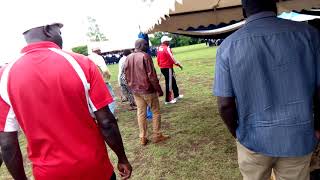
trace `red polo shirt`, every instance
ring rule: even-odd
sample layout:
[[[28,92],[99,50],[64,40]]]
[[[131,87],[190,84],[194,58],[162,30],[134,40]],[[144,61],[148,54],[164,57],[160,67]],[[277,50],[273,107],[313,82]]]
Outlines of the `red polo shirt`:
[[[13,131],[17,130],[11,117],[13,114],[26,136],[28,147],[28,155],[33,165],[33,171],[35,179],[44,180],[109,180],[113,172],[113,168],[110,162],[104,140],[95,121],[91,116],[89,111],[86,97],[84,87],[77,73],[65,57],[48,49],[54,48],[61,52],[58,46],[50,42],[39,42],[27,46],[21,51],[25,54],[16,61],[9,72],[8,81],[8,93],[12,108],[5,102],[4,98],[0,98],[0,131]],[[89,96],[96,109],[100,109],[106,106],[113,101],[101,76],[95,64],[86,57],[75,53],[67,53],[73,57],[80,66],[90,86]],[[3,74],[3,68],[0,72],[1,77]]]
[[[157,54],[157,58],[158,66],[161,68],[173,68],[174,65],[177,64],[177,63],[173,56],[172,51],[167,45],[163,44],[162,43],[158,49]]]

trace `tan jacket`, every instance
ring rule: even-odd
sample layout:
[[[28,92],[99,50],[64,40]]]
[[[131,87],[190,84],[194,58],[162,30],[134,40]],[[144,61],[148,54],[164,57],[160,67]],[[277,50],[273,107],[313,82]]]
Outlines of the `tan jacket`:
[[[147,53],[139,51],[136,51],[136,52],[129,55],[124,65],[125,76],[129,87],[133,93],[138,94],[162,93],[162,90],[159,84],[159,82],[155,68],[151,57]]]

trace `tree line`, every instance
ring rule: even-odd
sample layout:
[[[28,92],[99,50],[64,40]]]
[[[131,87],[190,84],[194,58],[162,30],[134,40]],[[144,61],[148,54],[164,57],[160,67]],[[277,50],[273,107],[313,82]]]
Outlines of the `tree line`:
[[[160,45],[161,43],[161,38],[163,35],[167,35],[172,38],[172,42],[171,40],[170,45],[172,47],[177,47],[190,45],[197,44],[204,42],[202,39],[197,38],[193,38],[181,35],[167,33],[159,32],[158,32],[153,34],[154,35],[150,37],[151,46],[156,47]],[[88,29],[87,36],[90,41],[96,41],[94,42],[100,41],[104,41],[108,40],[105,35],[101,32],[99,25],[97,23],[96,19],[95,19],[91,17],[87,17],[88,25]],[[80,46],[72,48],[72,51],[78,53],[85,55],[88,55],[88,48],[85,44],[84,46]]]
[[[158,32],[153,35],[155,36],[150,38],[150,39],[152,46],[159,46],[161,43],[161,38],[163,35],[167,35],[172,38],[171,43],[170,41],[170,46],[173,47],[178,47],[190,45],[197,44],[204,42],[202,39],[189,37],[181,35],[166,33],[160,32]]]

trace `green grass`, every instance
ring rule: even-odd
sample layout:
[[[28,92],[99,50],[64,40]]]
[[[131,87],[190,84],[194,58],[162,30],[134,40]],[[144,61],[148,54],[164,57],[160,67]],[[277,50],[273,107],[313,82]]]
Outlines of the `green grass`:
[[[135,112],[127,111],[128,105],[119,103],[119,123],[127,155],[134,168],[132,179],[141,180],[155,180],[162,179],[175,180],[179,179],[220,180],[224,180],[241,179],[236,159],[236,150],[234,140],[228,132],[218,114],[216,103],[216,98],[212,96],[211,92],[214,70],[216,48],[208,48],[203,44],[172,49],[176,58],[185,66],[183,71],[176,69],[177,82],[181,92],[185,95],[185,98],[177,104],[165,106],[161,97],[162,128],[163,132],[171,136],[171,139],[163,143],[157,144],[150,144],[145,147],[139,146],[138,127]],[[119,97],[119,89],[116,81],[118,70],[118,65],[111,65],[109,67],[113,75],[111,83]],[[4,167],[0,168],[0,179],[11,179]],[[109,150],[112,161],[116,164],[116,156]],[[21,142],[25,155],[25,140],[21,135]],[[30,162],[26,166],[27,172],[31,177]],[[164,86],[164,79],[162,75],[161,80],[161,85]],[[148,127],[151,135],[151,123]],[[160,75],[158,67],[156,72]]]

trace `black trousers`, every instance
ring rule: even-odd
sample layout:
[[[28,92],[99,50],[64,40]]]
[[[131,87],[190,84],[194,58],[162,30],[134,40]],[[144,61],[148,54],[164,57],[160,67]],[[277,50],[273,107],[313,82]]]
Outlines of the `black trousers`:
[[[173,91],[173,95],[175,99],[176,98],[179,96],[179,89],[177,85],[176,80],[174,76],[174,72],[173,68],[161,68],[161,71],[165,78],[166,92],[165,101],[168,102],[172,100],[172,96],[171,91]]]
[[[320,178],[320,170],[319,169],[312,171],[310,174],[310,180],[319,180]]]
[[[113,173],[110,179],[111,180],[116,180],[116,175],[117,174]]]

